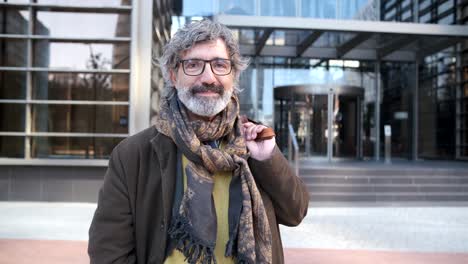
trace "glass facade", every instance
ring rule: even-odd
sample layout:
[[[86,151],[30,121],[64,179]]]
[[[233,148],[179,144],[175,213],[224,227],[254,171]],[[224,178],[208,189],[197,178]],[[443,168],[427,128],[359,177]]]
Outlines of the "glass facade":
[[[187,1],[183,1],[183,16],[191,17],[196,16],[210,16],[218,14],[243,15],[260,16],[276,16],[339,19],[378,20],[374,12],[377,0],[252,0],[225,0],[215,1],[211,0]]]
[[[412,151],[413,111],[413,100],[416,78],[415,63],[385,63],[381,65],[382,86],[381,117],[380,136],[381,146],[384,147],[384,125],[391,125],[391,145],[392,157],[404,158],[411,159]],[[384,149],[382,148],[380,153],[384,153]]]
[[[130,87],[135,84],[131,64],[135,51],[132,47],[134,33],[131,29],[135,5],[129,0],[1,0],[0,5],[0,142],[0,158],[39,159],[61,158],[80,159],[106,159],[116,144],[130,134],[138,116],[131,116],[132,104],[144,95],[136,93]],[[255,49],[264,34],[269,34],[264,45],[279,54],[251,54],[251,65],[241,76],[241,112],[274,127],[279,119],[287,119],[280,102],[275,99],[275,87],[286,85],[323,84],[361,87],[364,92],[362,100],[340,94],[333,97],[331,109],[322,95],[304,97],[304,104],[293,114],[296,121],[294,125],[302,151],[323,156],[326,125],[323,114],[331,115],[338,132],[333,144],[334,157],[350,157],[354,155],[370,159],[383,155],[384,125],[392,125],[392,157],[414,158],[414,146],[418,158],[445,159],[468,159],[468,61],[466,42],[422,57],[417,67],[415,63],[380,62],[370,59],[357,61],[337,56],[336,60],[311,57],[303,52],[292,56],[281,55],[283,50],[291,50],[314,38],[314,32],[287,29],[273,30],[241,28],[233,30],[242,46]],[[171,1],[153,1],[152,54],[146,57],[159,58],[164,43],[171,37],[168,27],[175,30],[183,24],[204,17],[210,17],[220,14],[254,16],[293,17],[348,20],[376,20],[402,22],[446,24],[466,24],[468,20],[468,4],[463,1],[447,0],[291,0],[218,0],[182,1],[182,12],[180,17],[170,17]],[[362,36],[359,32],[345,33],[328,31],[317,35],[309,48],[325,48],[334,49]],[[150,116],[157,115],[159,98],[164,85],[159,67],[151,67]],[[369,42],[378,40],[370,37]]]
[[[279,127],[279,119],[288,119],[287,112],[280,112],[281,102],[274,99],[274,87],[285,85],[304,84],[318,84],[351,85],[363,87],[364,91],[364,98],[359,102],[360,112],[365,118],[362,125],[362,157],[371,159],[374,155],[375,131],[374,127],[375,91],[376,81],[375,66],[372,62],[339,60],[331,61],[322,61],[318,59],[258,56],[251,58],[251,65],[241,76],[240,84],[243,91],[240,96],[241,112],[253,118],[275,127],[276,131],[281,131],[278,136],[279,144],[284,147],[286,143],[287,127]],[[188,1],[184,1],[183,21],[189,23],[191,17],[204,16],[216,14],[271,16],[281,16],[338,19],[377,20],[377,1],[362,0],[358,1],[303,1],[279,1],[220,1],[218,6],[211,1],[205,6]],[[309,108],[300,106],[297,110],[294,125],[301,148],[301,152],[305,152],[309,147],[309,154],[321,156],[326,155],[326,139],[324,133],[318,133],[313,131],[326,129],[326,120],[327,106],[326,95],[311,95],[309,102],[313,102],[317,109],[313,108],[314,115],[309,119]],[[298,45],[310,35],[306,32],[296,32],[292,30],[274,30],[266,41],[266,45],[285,47]],[[350,157],[356,154],[357,139],[349,139],[350,133],[341,133],[341,143],[335,143],[335,157]],[[354,37],[357,34],[342,34],[326,32],[317,39],[313,45],[319,47],[329,47],[336,46]],[[241,45],[255,45],[256,39],[265,32],[249,29],[234,30]],[[335,99],[341,109],[357,107],[355,99],[341,96]],[[346,122],[346,131],[352,127],[359,129],[353,124],[348,124],[347,120],[341,120],[342,132]],[[353,119],[357,120],[358,113],[354,112]],[[348,149],[349,142],[354,142],[352,148]],[[309,138],[309,133],[314,133],[315,137]],[[357,136],[353,131],[351,138]]]
[[[465,104],[464,87],[468,77],[462,74],[468,66],[466,58],[466,44],[457,46],[452,46],[442,51],[425,57],[421,62],[418,69],[419,77],[417,100],[419,104],[417,116],[418,133],[416,139],[409,137],[407,141],[417,140],[418,150],[417,150],[419,158],[436,159],[467,159],[466,122],[467,117],[463,108]],[[381,5],[381,20],[394,21],[440,24],[450,25],[467,23],[467,3],[459,3],[454,0],[435,1],[427,0],[382,0]],[[388,81],[395,83],[414,76],[414,71],[407,71],[399,69],[390,69],[387,73]],[[394,103],[384,98],[382,108],[387,109],[393,107]],[[401,88],[397,88],[397,93],[405,94],[408,89],[406,85],[402,85]]]
[[[286,106],[274,100],[274,88],[282,85],[323,84],[353,85],[364,88],[364,98],[360,103],[357,121],[361,122],[360,131],[356,132],[362,145],[361,157],[365,159],[381,158],[384,154],[384,125],[390,125],[392,129],[392,157],[407,159],[421,158],[426,159],[466,159],[468,154],[468,100],[466,43],[424,56],[419,62],[382,62],[378,64],[374,61],[325,60],[318,58],[291,57],[251,54],[251,65],[241,76],[241,85],[244,90],[241,96],[241,109],[245,114],[271,125],[276,125],[279,119],[287,119],[279,109]],[[339,0],[249,1],[228,1],[183,1],[183,16],[185,24],[195,18],[220,14],[235,15],[297,17],[335,19],[373,20],[418,23],[431,23],[448,25],[468,23],[468,3],[452,0],[437,1],[429,0],[367,0],[349,1]],[[281,29],[272,31],[265,42],[265,46],[276,49],[296,47],[311,37],[311,32]],[[305,102],[316,102],[319,108],[307,107],[295,113],[302,122],[296,123],[295,128],[303,153],[305,149],[306,134],[314,133],[313,124],[320,125],[311,119],[318,120],[316,115],[308,116],[308,112],[321,111],[319,106],[324,99],[312,94]],[[312,48],[335,48],[360,36],[356,33],[345,33],[325,32],[313,41]],[[243,28],[234,30],[242,46],[255,46],[262,35],[269,32],[264,30]],[[344,108],[354,109],[355,99],[337,96],[334,100],[333,109]],[[323,138],[308,143],[323,156]],[[356,151],[342,149],[341,153],[346,156]],[[351,145],[357,145],[355,141],[348,139]],[[335,157],[340,156],[334,146]],[[381,34],[381,38],[389,37]]]
[[[129,134],[130,77],[132,1],[128,0],[48,0],[8,1],[0,1],[0,19],[1,23],[0,36],[0,158],[47,159],[65,158],[80,159],[106,159],[115,145]]]

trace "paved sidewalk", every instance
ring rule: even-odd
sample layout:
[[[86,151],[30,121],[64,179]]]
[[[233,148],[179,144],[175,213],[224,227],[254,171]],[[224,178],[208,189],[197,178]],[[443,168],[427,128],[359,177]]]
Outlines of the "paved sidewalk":
[[[342,264],[347,263],[396,263],[422,263],[426,264],[445,263],[468,263],[468,207],[447,207],[312,207],[301,225],[293,228],[281,226],[282,236],[287,264],[318,263]],[[0,202],[0,264],[44,263],[51,264],[59,263],[76,264],[90,263],[86,251],[88,237],[87,233],[96,205],[92,204],[69,203]]]
[[[285,264],[347,264],[351,263],[356,264],[413,264],[464,264],[468,263],[468,254],[430,253],[412,253],[360,250],[300,249],[285,248]],[[0,240],[0,264],[29,264],[33,263],[38,264],[86,264],[90,262],[86,252],[87,242],[83,241],[25,240]]]
[[[286,264],[464,264],[468,263],[468,254],[456,253],[422,253],[400,252],[379,251],[359,250],[342,250],[320,249],[288,249],[285,250],[285,259]]]

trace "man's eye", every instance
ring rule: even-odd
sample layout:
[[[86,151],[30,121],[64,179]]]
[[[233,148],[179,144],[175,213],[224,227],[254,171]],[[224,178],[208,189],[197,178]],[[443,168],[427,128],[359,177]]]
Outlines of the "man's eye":
[[[187,62],[185,65],[186,68],[189,69],[194,69],[199,67],[199,63],[195,62]]]
[[[228,67],[228,63],[221,61],[215,61],[214,63],[214,67],[220,69],[227,69]]]

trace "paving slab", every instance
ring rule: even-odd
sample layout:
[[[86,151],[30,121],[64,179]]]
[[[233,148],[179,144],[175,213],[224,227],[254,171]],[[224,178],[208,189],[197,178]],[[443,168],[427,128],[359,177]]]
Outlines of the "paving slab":
[[[327,263],[334,264],[355,263],[398,264],[403,263],[420,264],[446,263],[451,264],[468,263],[468,207],[454,205],[447,207],[439,206],[433,207],[310,207],[307,216],[298,227],[290,227],[280,226],[287,264]],[[46,263],[51,264],[80,264],[89,263],[87,252],[88,229],[97,204],[67,203],[8,202],[0,202],[0,264]]]
[[[307,216],[299,226],[295,227],[280,226],[283,246],[291,248],[341,249],[346,250],[376,250],[417,252],[468,253],[468,206],[452,206],[450,207],[310,207]],[[66,203],[0,202],[0,239],[27,239],[87,241],[89,227],[97,204]]]
[[[285,263],[288,264],[369,264],[452,264],[464,264],[468,263],[468,254],[458,253],[423,253],[407,252],[385,251],[353,250],[336,250],[314,249],[285,249]]]
[[[401,252],[374,251],[362,250],[336,250],[314,249],[301,249],[285,248],[285,264],[347,264],[351,263],[356,264],[438,264],[442,263],[453,264],[464,264],[468,263],[468,253],[464,254],[460,253],[423,253]],[[65,241],[43,240],[22,240],[0,239],[0,264],[29,264],[33,263],[38,264],[88,264],[89,260],[87,253],[87,242],[83,241]]]

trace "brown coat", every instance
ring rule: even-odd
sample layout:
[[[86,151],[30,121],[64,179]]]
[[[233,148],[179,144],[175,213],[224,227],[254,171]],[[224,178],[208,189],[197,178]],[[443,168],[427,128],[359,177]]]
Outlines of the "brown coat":
[[[171,217],[173,194],[175,185],[176,165],[177,158],[176,147],[172,140],[151,127],[122,141],[113,151],[109,162],[109,166],[104,178],[104,183],[99,193],[98,205],[89,232],[89,244],[88,251],[92,263],[100,264],[115,263],[142,263],[160,264],[165,260],[166,237],[167,230]],[[305,216],[307,212],[309,198],[307,189],[299,177],[295,176],[281,152],[275,146],[274,155],[270,160],[260,162],[249,158],[249,165],[259,187],[267,213],[273,240],[273,264],[279,264],[284,263],[282,247],[278,224],[293,226],[298,225]]]

